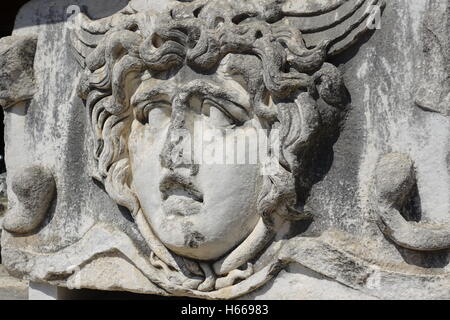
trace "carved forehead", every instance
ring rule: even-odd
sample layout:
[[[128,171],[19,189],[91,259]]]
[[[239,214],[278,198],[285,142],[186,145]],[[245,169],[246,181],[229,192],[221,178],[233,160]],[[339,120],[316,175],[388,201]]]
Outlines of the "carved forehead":
[[[200,84],[203,82],[215,85],[220,89],[215,92],[219,95],[227,96],[246,107],[250,107],[250,97],[256,89],[256,83],[262,83],[261,62],[254,56],[246,55],[228,54],[222,61],[214,73],[207,74],[199,73],[186,66],[179,70],[171,79],[152,78],[148,73],[143,76],[141,85],[138,88],[132,99],[132,104],[137,105],[148,102],[162,100],[171,101],[178,93],[188,90],[193,83]]]

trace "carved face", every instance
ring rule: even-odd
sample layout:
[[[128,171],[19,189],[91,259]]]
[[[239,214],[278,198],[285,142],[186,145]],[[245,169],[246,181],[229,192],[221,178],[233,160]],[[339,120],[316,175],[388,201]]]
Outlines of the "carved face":
[[[252,114],[249,94],[239,82],[224,73],[225,64],[214,74],[203,77],[186,68],[169,80],[159,80],[151,79],[144,81],[133,98],[134,103],[138,109],[147,106],[142,114],[138,114],[132,124],[128,144],[134,191],[139,201],[144,214],[152,229],[165,246],[178,254],[196,259],[209,260],[218,258],[240,243],[254,228],[259,218],[256,205],[261,186],[261,178],[259,164],[238,164],[232,159],[226,164],[225,155],[232,155],[235,134],[249,134],[262,126]],[[225,144],[227,148],[223,158],[207,159],[212,152],[222,150]],[[257,153],[256,145],[249,143],[247,148],[238,151],[249,155]],[[185,137],[183,143],[176,141],[176,128],[182,128]],[[181,153],[186,161],[178,161]],[[233,101],[227,101],[228,96],[233,97]],[[214,136],[206,138],[209,132]],[[182,123],[181,127],[177,127],[177,123]]]

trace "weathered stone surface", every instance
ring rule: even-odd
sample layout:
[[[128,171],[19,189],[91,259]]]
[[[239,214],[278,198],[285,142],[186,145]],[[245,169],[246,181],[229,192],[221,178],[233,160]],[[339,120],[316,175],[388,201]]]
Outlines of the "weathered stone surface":
[[[7,191],[6,178],[6,173],[2,173],[1,175],[0,173],[0,234],[1,232],[1,228],[3,217],[8,207]]]
[[[448,114],[448,0],[398,1],[365,0],[251,1],[108,1],[108,6],[92,0],[33,0],[19,13],[13,37],[36,33],[38,40],[34,62],[37,91],[28,103],[18,103],[5,111],[9,207],[2,239],[2,257],[6,267],[16,277],[59,286],[210,299],[435,299],[450,298],[449,250],[450,246],[450,126]],[[251,143],[256,131],[270,141],[268,148]],[[228,152],[235,147],[243,152],[243,163],[238,163],[239,156]],[[233,140],[248,137],[246,148]]]
[[[0,39],[0,68],[1,72],[0,77],[0,104],[3,108],[7,108],[19,102],[31,99],[35,91],[34,65],[34,61],[37,39],[35,35],[28,35],[24,36],[11,36]]]
[[[349,288],[322,275],[305,268],[298,264],[287,267],[279,273],[275,279],[271,281],[260,289],[242,298],[244,300],[333,300],[376,300],[375,297],[365,294],[360,291]]]
[[[18,279],[11,277],[0,263],[0,300],[28,300],[28,282]]]
[[[2,232],[4,215],[8,208],[7,190],[6,179],[6,172],[1,174],[0,175],[0,238]],[[0,256],[0,266],[1,264],[1,254]]]
[[[12,190],[17,198],[17,202],[13,204],[5,216],[3,222],[3,228],[12,233],[24,234],[34,231],[44,220],[55,194],[55,182],[52,173],[41,167],[35,166],[25,168],[12,178]]]
[[[422,66],[423,70],[423,75],[419,82],[416,97],[416,104],[424,110],[439,112],[450,117],[450,67],[449,63],[450,41],[448,30],[450,23],[450,5],[444,1],[431,1],[427,8],[427,12],[424,18],[423,27],[423,43],[424,61]]]
[[[401,214],[408,200],[411,200],[413,188],[417,183],[415,172],[411,159],[406,154],[389,154],[382,157],[378,163],[376,171],[376,190],[379,203],[378,212],[380,216],[380,228],[386,236],[395,242],[400,246],[415,250],[441,250],[450,248],[450,233],[448,232],[450,225],[441,223],[439,224],[427,223],[407,222]]]

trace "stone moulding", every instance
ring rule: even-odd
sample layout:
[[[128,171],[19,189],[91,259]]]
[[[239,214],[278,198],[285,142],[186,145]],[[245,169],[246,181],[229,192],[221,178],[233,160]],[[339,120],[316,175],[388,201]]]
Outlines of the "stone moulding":
[[[437,299],[448,296],[450,276],[448,272],[437,270],[427,270],[414,266],[401,264],[397,265],[388,264],[378,258],[381,254],[375,250],[368,251],[366,246],[358,239],[336,230],[330,230],[318,238],[296,237],[278,244],[279,250],[271,263],[238,284],[211,292],[204,292],[185,288],[174,284],[168,287],[166,283],[161,283],[159,272],[138,251],[125,234],[108,226],[97,225],[86,234],[81,241],[55,254],[40,254],[6,249],[8,255],[17,255],[15,261],[15,269],[27,273],[26,278],[33,281],[43,281],[56,285],[74,288],[79,287],[108,290],[126,290],[138,293],[148,293],[162,295],[192,296],[208,299],[234,299],[245,295],[263,285],[273,277],[287,264],[299,264],[331,279],[362,292],[369,296],[384,299]],[[89,276],[83,274],[83,269],[97,259],[113,256],[132,264],[148,281],[135,286],[131,281],[125,281],[120,288],[112,286],[110,280],[107,287],[100,287],[91,282],[93,278],[106,276],[98,271],[115,271],[106,267],[101,268]],[[411,288],[400,293],[395,290],[400,280],[411,284]],[[133,270],[129,278],[137,277]],[[34,265],[29,265],[27,261],[34,261]],[[311,254],[319,251],[321,255]],[[119,273],[123,278],[127,275]]]

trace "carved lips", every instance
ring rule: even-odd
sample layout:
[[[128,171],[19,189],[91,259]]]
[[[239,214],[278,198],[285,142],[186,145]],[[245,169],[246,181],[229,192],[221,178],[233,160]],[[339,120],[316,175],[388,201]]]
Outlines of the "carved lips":
[[[191,179],[177,172],[170,171],[164,174],[160,182],[160,191],[163,202],[162,206],[165,213],[175,215],[187,216],[200,213],[203,202],[203,193],[196,187]]]

